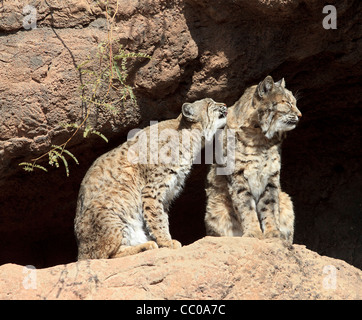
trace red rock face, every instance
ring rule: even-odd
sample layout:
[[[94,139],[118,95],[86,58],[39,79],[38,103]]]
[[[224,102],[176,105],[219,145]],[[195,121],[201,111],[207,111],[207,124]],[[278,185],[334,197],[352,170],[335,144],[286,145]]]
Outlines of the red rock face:
[[[360,55],[361,49],[361,4],[359,0],[341,1],[335,4],[337,11],[337,29],[323,29],[323,1],[154,1],[151,5],[129,1],[119,11],[114,33],[127,49],[152,55],[152,60],[136,60],[130,63],[129,83],[136,87],[137,105],[127,105],[117,117],[112,119],[101,113],[97,115],[97,129],[109,137],[108,145],[97,137],[85,141],[78,135],[69,148],[81,162],[79,166],[70,162],[70,177],[66,178],[63,168],[29,174],[19,170],[18,164],[49,150],[50,145],[64,142],[70,135],[58,123],[77,121],[83,112],[79,89],[81,77],[75,66],[85,60],[89,52],[94,52],[98,43],[106,39],[104,7],[80,1],[69,4],[54,0],[51,6],[37,0],[37,29],[23,30],[22,4],[5,2],[0,9],[0,234],[1,243],[0,263],[11,262],[45,267],[75,261],[76,245],[73,233],[73,222],[79,185],[86,171],[96,157],[125,141],[129,129],[148,125],[150,120],[161,120],[177,116],[183,102],[206,97],[232,105],[249,85],[255,84],[269,74],[277,81],[284,76],[288,88],[299,95],[298,106],[303,116],[297,128],[288,134],[282,153],[282,187],[292,196],[296,214],[295,242],[305,245],[321,254],[342,259],[358,267],[362,268],[361,207],[361,124],[360,105],[362,98],[360,79],[362,73]],[[185,245],[205,236],[203,221],[205,206],[204,184],[208,165],[196,165],[181,196],[172,206],[170,222],[172,235]]]

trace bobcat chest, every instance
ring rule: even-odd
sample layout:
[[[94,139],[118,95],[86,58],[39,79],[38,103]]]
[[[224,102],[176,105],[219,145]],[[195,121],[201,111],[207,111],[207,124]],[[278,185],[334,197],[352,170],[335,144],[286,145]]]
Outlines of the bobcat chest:
[[[244,176],[247,180],[252,194],[256,202],[258,201],[261,195],[264,191],[272,176],[280,170],[280,159],[279,154],[265,154],[257,158],[253,157],[244,171]]]
[[[185,180],[187,176],[187,172],[181,168],[178,168],[180,169],[174,171],[173,174],[168,177],[167,178],[165,182],[167,188],[165,196],[165,201],[163,202],[167,205],[168,205],[179,195],[183,188]]]

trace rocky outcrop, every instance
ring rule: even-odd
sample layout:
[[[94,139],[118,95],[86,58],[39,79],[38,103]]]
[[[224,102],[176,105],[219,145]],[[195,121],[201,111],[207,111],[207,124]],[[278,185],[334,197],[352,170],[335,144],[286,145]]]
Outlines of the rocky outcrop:
[[[85,112],[80,96],[81,75],[76,67],[107,37],[104,1],[82,1],[34,0],[29,3],[36,11],[36,29],[24,30],[23,23],[27,14],[22,1],[0,1],[0,236],[1,240],[0,263],[33,264],[39,268],[76,261],[76,246],[73,234],[73,222],[77,195],[82,177],[96,157],[125,141],[128,129],[146,126],[150,120],[161,120],[174,117],[178,114],[182,103],[207,96],[230,105],[240,97],[246,87],[256,83],[270,73],[277,81],[284,76],[288,88],[299,93],[298,107],[304,115],[298,128],[291,132],[283,146],[282,186],[293,198],[296,214],[295,242],[323,254],[341,259],[362,268],[361,206],[362,192],[360,133],[361,74],[361,0],[329,1],[337,10],[337,29],[324,29],[322,23],[326,15],[322,13],[325,2],[316,0],[266,1],[163,0],[147,1],[120,0],[113,34],[127,50],[149,54],[153,59],[138,60],[129,64],[129,84],[134,87],[137,104],[125,104],[118,116],[110,118],[100,111],[96,118],[96,128],[109,138],[108,145],[97,137],[84,140],[80,132],[68,147],[78,158],[80,165],[70,162],[70,177],[66,178],[63,168],[30,174],[23,172],[17,165],[49,150],[50,145],[63,143],[71,134],[59,123],[76,123]],[[184,244],[189,244],[205,235],[203,220],[205,209],[204,183],[208,166],[196,165],[183,193],[171,209],[171,234]],[[113,13],[116,3],[108,0]]]
[[[268,242],[250,238],[218,238],[206,237],[190,245],[177,250],[167,249],[158,249],[127,257],[108,260],[88,260],[36,270],[13,264],[7,264],[0,267],[0,299],[143,299],[147,300],[158,299],[215,299],[219,300],[242,299],[362,299],[362,272],[343,261],[321,256],[299,245],[287,248],[280,242]]]

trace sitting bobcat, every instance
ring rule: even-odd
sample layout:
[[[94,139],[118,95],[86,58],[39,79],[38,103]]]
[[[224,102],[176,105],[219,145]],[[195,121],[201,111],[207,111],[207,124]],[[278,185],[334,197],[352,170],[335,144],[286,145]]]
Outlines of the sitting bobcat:
[[[81,184],[78,200],[75,221],[75,231],[78,247],[78,260],[97,258],[113,258],[137,253],[142,251],[159,247],[178,248],[181,244],[170,236],[167,212],[172,201],[179,194],[190,171],[193,160],[200,151],[205,139],[212,139],[218,128],[222,128],[226,123],[226,106],[222,103],[218,103],[209,98],[182,105],[182,113],[177,119],[167,120],[143,129],[125,143],[98,158],[89,169]]]
[[[229,175],[217,175],[216,169],[221,166],[213,163],[207,178],[207,204],[205,220],[207,234],[214,236],[244,236],[262,238],[278,237],[286,239],[291,245],[293,240],[294,228],[294,215],[292,202],[288,195],[280,190],[280,178],[281,158],[280,154],[281,144],[286,131],[293,130],[302,114],[296,106],[296,100],[292,93],[286,89],[284,78],[275,84],[272,77],[268,76],[260,83],[247,89],[240,99],[229,109],[224,133],[228,129],[234,130],[235,136],[235,166],[233,172]],[[225,154],[226,139],[224,134],[223,146]]]

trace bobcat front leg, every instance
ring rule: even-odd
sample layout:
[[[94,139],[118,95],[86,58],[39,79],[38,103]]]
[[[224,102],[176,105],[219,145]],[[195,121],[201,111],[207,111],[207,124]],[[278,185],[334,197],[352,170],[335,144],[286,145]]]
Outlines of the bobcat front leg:
[[[294,215],[293,204],[291,199],[288,194],[284,192],[280,192],[279,195],[279,210],[280,214],[279,221],[279,228],[283,238],[287,240],[287,241],[290,245],[293,243],[294,229]]]
[[[243,236],[248,237],[253,237],[261,239],[263,238],[263,234],[260,225],[256,209],[255,200],[254,200],[246,179],[245,178],[242,173],[235,173],[229,176],[228,187],[232,202],[234,210],[239,221],[241,225]]]
[[[158,246],[161,247],[173,248],[176,249],[181,247],[181,243],[176,240],[172,240],[169,230],[169,225],[168,216],[167,212],[165,212],[161,198],[156,199],[156,191],[153,189],[145,190],[142,194],[142,198],[143,212],[147,228],[152,238],[154,238]]]
[[[277,183],[273,182],[269,182],[266,187],[259,200],[257,206],[257,211],[259,215],[262,228],[265,238],[281,238],[281,233],[279,230],[279,189]]]

